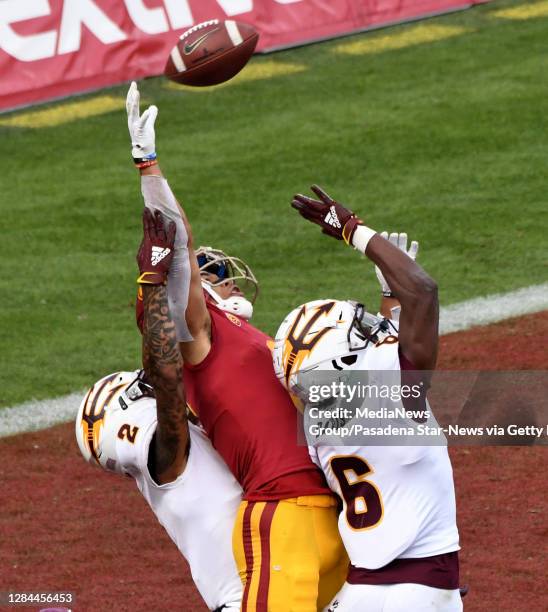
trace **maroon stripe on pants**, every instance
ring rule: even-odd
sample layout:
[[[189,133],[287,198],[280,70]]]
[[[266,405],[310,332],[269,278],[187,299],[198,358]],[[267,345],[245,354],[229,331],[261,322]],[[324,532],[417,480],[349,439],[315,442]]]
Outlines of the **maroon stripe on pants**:
[[[268,612],[268,600],[270,576],[270,534],[273,517],[279,501],[267,502],[261,516],[259,527],[261,546],[261,560],[260,577],[257,598],[257,612]]]
[[[249,502],[244,512],[242,530],[243,544],[246,563],[246,579],[241,608],[242,612],[246,612],[248,609],[247,607],[253,567],[253,553],[252,544],[251,521],[251,515],[256,502]]]

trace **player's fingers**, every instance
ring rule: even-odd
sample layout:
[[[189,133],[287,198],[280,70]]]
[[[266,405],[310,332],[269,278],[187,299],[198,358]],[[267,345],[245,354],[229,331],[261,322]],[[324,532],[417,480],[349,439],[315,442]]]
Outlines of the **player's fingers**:
[[[322,188],[317,185],[313,185],[312,184],[311,189],[324,203],[329,204],[333,204],[333,200]]]
[[[323,219],[323,212],[314,206],[307,204],[301,204],[298,208],[299,212],[308,219],[313,220],[319,221]]]
[[[398,248],[403,251],[407,253],[407,247],[408,237],[407,233],[403,232],[399,234],[398,239]]]
[[[409,257],[410,257],[414,260],[416,259],[418,252],[419,248],[419,244],[418,241],[412,241],[408,253]]]
[[[176,232],[176,225],[174,221],[170,221],[169,225],[168,226],[167,239],[167,243],[171,246],[175,245],[174,244]]]
[[[138,119],[136,122],[138,130],[142,130],[148,118],[150,111],[148,108]]]
[[[297,201],[292,201],[292,207],[296,209],[303,218],[312,222],[318,223],[321,219],[321,215],[319,215],[313,211],[309,209],[309,207]]]
[[[152,105],[146,110],[148,111],[148,115],[146,123],[154,127],[155,122],[159,111],[158,112],[158,107],[154,105]]]
[[[298,211],[300,215],[307,219],[311,219],[311,213],[307,207],[303,204],[299,202],[294,200],[291,204],[292,207]]]
[[[128,114],[130,110],[133,105],[136,84],[135,81],[132,81],[128,90],[126,98],[126,108],[128,112]]]
[[[398,247],[398,238],[399,234],[396,232],[391,232],[389,236],[389,242],[395,246]]]
[[[164,221],[162,213],[158,210],[155,210],[154,217],[154,222],[155,228],[158,233],[163,233],[165,232],[164,227]]]
[[[151,227],[153,224],[153,219],[152,214],[149,208],[145,207],[143,211],[143,217],[142,215],[143,225],[143,230],[145,234],[149,234],[150,232]]]
[[[128,117],[132,122],[138,120],[139,116],[139,112],[140,94],[135,81],[132,81],[127,95],[126,102],[126,108]]]
[[[293,199],[294,203],[296,201],[302,203],[302,204],[311,208],[317,208],[325,205],[321,202],[301,194],[296,194]]]

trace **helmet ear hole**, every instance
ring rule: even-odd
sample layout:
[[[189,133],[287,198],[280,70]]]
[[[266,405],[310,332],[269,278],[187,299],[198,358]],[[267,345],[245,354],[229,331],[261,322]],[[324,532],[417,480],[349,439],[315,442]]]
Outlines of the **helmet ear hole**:
[[[347,369],[336,362],[339,361],[346,366],[350,366],[354,364],[357,360],[357,355],[348,355],[341,357],[337,360],[335,359],[331,362],[334,369],[338,370],[342,370]]]
[[[358,357],[354,354],[355,355],[350,355],[344,356],[340,358],[341,362],[348,366],[352,365],[356,362]]]

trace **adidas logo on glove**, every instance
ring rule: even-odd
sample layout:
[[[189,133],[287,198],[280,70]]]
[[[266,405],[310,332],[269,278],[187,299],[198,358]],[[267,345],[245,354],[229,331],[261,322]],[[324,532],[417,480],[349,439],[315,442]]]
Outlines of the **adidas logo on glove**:
[[[324,220],[324,222],[336,228],[340,229],[341,225],[337,215],[336,212],[335,206],[331,206]]]
[[[152,246],[151,261],[152,266],[155,266],[168,255],[171,251],[171,249],[167,248]]]

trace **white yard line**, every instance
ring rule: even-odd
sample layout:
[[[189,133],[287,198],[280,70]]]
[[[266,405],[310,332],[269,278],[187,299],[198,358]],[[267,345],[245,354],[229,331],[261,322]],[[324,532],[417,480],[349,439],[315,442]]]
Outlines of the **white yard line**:
[[[498,294],[474,299],[440,308],[440,333],[445,334],[468,329],[472,327],[486,325],[514,317],[542,311],[548,309],[548,282],[503,294]],[[0,409],[0,438],[30,431],[44,429],[57,424],[73,420],[85,391],[81,391],[60,397],[42,401],[32,400],[16,406]]]
[[[543,284],[531,286],[503,294],[496,294],[465,301],[441,308],[440,315],[440,334],[445,334],[468,329],[475,326],[483,326],[510,318],[538,312],[548,309],[548,282]]]
[[[60,423],[66,422],[74,419],[80,403],[86,391],[82,391],[47,400],[33,400],[11,407],[0,409],[0,438],[30,431],[44,429]]]

